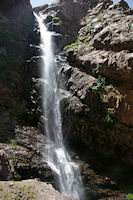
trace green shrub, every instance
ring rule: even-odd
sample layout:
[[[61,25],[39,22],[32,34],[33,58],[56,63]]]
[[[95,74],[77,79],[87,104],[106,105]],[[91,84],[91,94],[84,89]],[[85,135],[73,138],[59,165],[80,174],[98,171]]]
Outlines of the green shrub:
[[[73,43],[64,47],[63,51],[64,49],[64,51],[72,47],[78,46],[81,45],[87,45],[88,44],[89,46],[89,42],[76,42],[74,43]]]
[[[88,38],[88,35],[84,35],[86,36],[82,36],[78,37],[78,40],[82,41]]]
[[[100,77],[97,79],[97,85],[96,85],[92,87],[92,91],[96,94],[99,94],[101,96],[102,89],[105,89],[106,85],[105,77],[98,76]]]
[[[14,178],[17,182],[18,181],[21,179],[21,175],[17,173],[14,174]]]
[[[130,193],[126,195],[126,199],[129,200],[133,200],[133,193]]]
[[[24,147],[24,145],[20,142],[16,142],[12,140],[13,141],[7,141],[6,144],[8,144],[12,146]]]
[[[52,20],[53,22],[58,23],[61,25],[62,24],[62,20],[58,17],[53,17]]]
[[[92,87],[92,91],[97,95],[98,95],[102,103],[103,102],[105,103],[103,99],[107,96],[106,92],[106,88],[110,86],[110,87],[114,87],[113,86],[112,84],[108,85],[106,82],[106,81],[105,77],[101,77],[99,74],[97,81],[97,85],[96,85]],[[108,108],[104,108],[102,113],[104,120],[105,123],[113,123],[115,120],[113,116],[116,111],[114,108],[110,108],[106,107]]]

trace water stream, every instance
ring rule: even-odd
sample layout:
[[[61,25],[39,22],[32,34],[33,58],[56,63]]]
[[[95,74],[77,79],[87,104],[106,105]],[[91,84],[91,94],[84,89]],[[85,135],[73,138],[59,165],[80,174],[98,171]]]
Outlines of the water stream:
[[[71,196],[73,200],[84,200],[84,195],[83,186],[79,169],[77,165],[72,161],[70,156],[64,145],[63,139],[62,128],[62,123],[60,109],[60,102],[58,96],[58,90],[56,78],[56,59],[54,55],[53,49],[52,38],[53,33],[48,31],[46,27],[43,22],[43,18],[35,14],[35,16],[38,22],[40,31],[41,41],[40,48],[41,46],[42,59],[41,74],[43,82],[43,108],[45,119],[45,131],[47,136],[48,144],[48,153],[47,162],[48,164],[55,174],[57,178],[57,182],[60,192],[67,195]]]

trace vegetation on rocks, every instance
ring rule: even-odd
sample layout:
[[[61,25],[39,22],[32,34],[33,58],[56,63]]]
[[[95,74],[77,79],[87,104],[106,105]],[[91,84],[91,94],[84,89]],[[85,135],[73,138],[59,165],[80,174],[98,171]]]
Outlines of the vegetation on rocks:
[[[74,43],[73,43],[69,45],[65,46],[63,50],[65,51],[70,48],[73,47],[79,46],[82,45],[89,45],[89,43],[87,42],[76,42]]]
[[[61,19],[58,17],[53,17],[52,20],[53,22],[58,23],[61,25],[63,23]]]
[[[127,200],[133,200],[133,194],[128,194],[126,197]]]

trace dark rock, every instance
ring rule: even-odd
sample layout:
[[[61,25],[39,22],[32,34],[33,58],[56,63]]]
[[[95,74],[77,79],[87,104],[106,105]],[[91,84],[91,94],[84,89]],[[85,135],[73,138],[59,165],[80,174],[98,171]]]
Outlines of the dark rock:
[[[53,176],[51,170],[46,163],[41,153],[42,152],[42,148],[45,148],[46,140],[45,136],[42,134],[40,132],[37,128],[29,127],[23,127],[17,126],[15,130],[15,132],[16,136],[10,141],[8,145],[6,144],[0,144],[0,149],[4,149],[2,150],[7,153],[5,153],[7,161],[9,163],[11,162],[14,170],[13,173],[10,168],[11,168],[9,164],[7,164],[9,172],[7,173],[12,173],[12,175],[10,178],[10,180],[14,178],[16,181],[16,174],[19,174],[19,179],[22,180],[22,179],[37,178],[41,179],[41,180],[53,183]],[[4,180],[2,176],[0,180]]]
[[[13,176],[14,170],[12,163],[11,159],[10,161],[9,158],[5,151],[4,150],[0,150],[0,180],[6,181],[8,180],[12,180]]]

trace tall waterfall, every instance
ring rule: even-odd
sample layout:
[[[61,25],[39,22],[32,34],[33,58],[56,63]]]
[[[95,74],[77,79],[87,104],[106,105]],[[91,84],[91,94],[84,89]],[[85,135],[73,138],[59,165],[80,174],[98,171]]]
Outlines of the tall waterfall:
[[[43,107],[45,119],[45,131],[47,136],[48,142],[48,155],[47,162],[48,164],[55,174],[57,178],[57,182],[60,192],[67,195],[71,196],[73,200],[83,200],[84,198],[83,185],[81,179],[80,172],[78,166],[72,161],[70,156],[64,145],[63,140],[62,127],[62,123],[60,109],[60,104],[58,96],[58,89],[56,79],[56,59],[54,55],[52,41],[52,33],[48,31],[43,22],[43,19],[39,16],[35,14],[35,16],[38,22],[40,30],[41,40],[42,61],[41,72],[43,84]]]

